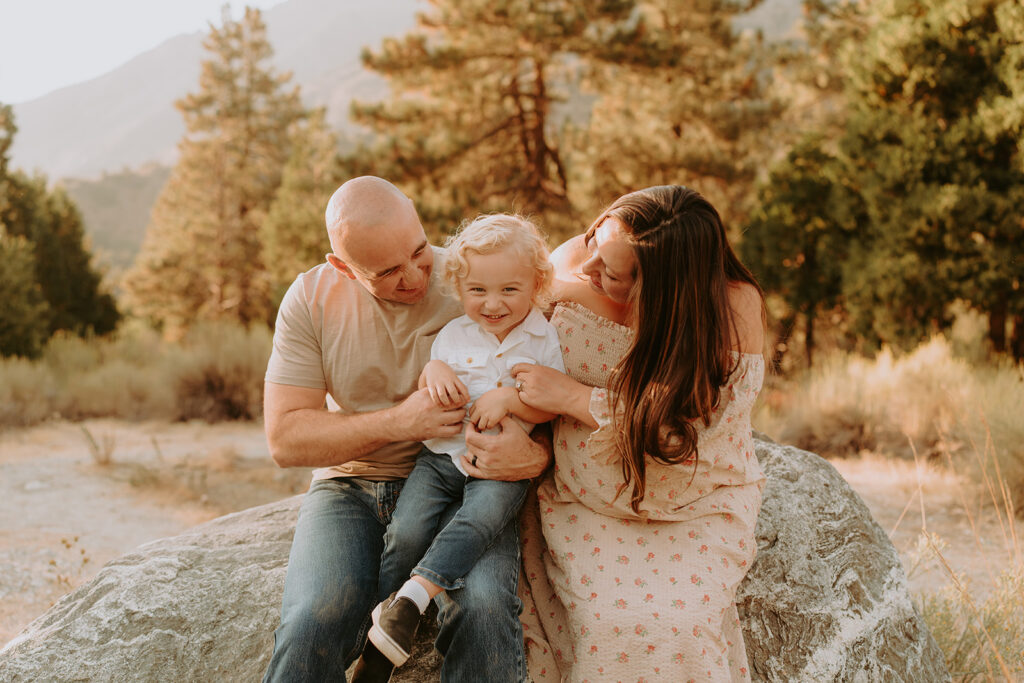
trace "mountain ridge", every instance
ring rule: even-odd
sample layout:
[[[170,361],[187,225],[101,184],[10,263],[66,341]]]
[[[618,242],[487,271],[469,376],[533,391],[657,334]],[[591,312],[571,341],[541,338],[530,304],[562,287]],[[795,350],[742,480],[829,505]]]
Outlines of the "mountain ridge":
[[[205,32],[176,35],[96,78],[65,87],[29,101],[13,105],[18,132],[10,151],[12,166],[45,173],[49,178],[96,178],[104,172],[115,172],[151,163],[174,164],[178,142],[185,132],[181,114],[173,107],[174,101],[197,89],[201,61],[208,56],[202,46]],[[363,46],[377,45],[385,36],[403,34],[413,26],[416,0],[389,0],[385,3],[337,2],[330,0],[289,0],[262,13],[275,51],[272,63],[279,71],[291,71],[307,106],[326,106],[330,125],[345,134],[354,134],[357,129],[348,120],[348,104],[352,97],[377,98],[387,92],[384,80],[362,68],[359,58]]]

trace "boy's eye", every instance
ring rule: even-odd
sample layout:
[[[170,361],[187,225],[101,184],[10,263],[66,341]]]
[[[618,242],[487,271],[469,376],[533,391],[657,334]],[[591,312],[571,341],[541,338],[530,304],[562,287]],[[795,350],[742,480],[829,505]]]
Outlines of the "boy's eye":
[[[515,287],[507,287],[503,289],[506,292],[517,292],[519,288]]]

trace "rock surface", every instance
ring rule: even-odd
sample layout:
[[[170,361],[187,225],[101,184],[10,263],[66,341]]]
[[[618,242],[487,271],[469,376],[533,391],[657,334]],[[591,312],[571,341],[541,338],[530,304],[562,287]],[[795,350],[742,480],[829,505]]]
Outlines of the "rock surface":
[[[292,533],[300,496],[215,519],[181,535],[152,542],[106,565],[95,578],[61,600],[0,652],[0,680],[123,681],[259,681],[270,657]],[[894,547],[872,518],[865,505],[830,464],[810,453],[760,440],[756,451],[769,478],[758,526],[758,557],[737,595],[753,679],[772,681],[949,681],[941,653],[910,601],[906,580]],[[432,628],[424,628],[414,658],[393,681],[435,680],[439,659],[429,646]]]

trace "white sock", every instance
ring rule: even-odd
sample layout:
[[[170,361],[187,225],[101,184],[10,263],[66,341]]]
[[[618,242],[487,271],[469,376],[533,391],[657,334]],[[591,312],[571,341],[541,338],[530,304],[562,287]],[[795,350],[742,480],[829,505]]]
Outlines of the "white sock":
[[[419,583],[409,578],[397,592],[396,599],[400,597],[406,597],[413,601],[417,606],[421,614],[423,614],[430,602],[430,597],[426,589]]]

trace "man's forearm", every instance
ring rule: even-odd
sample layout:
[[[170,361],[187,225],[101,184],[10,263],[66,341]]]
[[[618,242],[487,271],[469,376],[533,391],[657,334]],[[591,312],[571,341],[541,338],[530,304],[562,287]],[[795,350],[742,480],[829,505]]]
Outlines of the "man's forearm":
[[[290,411],[278,417],[273,425],[267,426],[267,437],[273,459],[280,467],[326,467],[338,465],[360,458],[397,440],[394,421],[389,419],[390,409],[354,415],[345,415],[318,408],[303,408]]]

